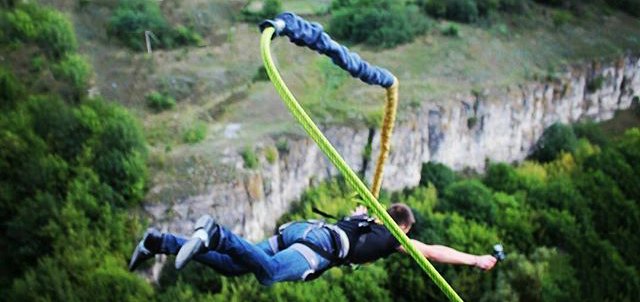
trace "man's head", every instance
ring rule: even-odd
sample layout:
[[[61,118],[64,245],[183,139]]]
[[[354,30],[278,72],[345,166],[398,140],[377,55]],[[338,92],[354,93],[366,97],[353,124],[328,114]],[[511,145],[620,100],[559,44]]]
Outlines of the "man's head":
[[[415,218],[410,207],[403,203],[395,203],[390,205],[387,211],[388,213],[393,219],[400,227],[405,233],[408,233],[412,226],[415,222]]]

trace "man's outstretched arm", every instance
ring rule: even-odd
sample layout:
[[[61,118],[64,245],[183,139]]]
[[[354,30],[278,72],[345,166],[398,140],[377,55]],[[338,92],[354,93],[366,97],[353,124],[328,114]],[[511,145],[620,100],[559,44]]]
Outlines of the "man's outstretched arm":
[[[411,241],[422,254],[428,259],[436,262],[448,264],[467,265],[474,266],[484,270],[491,270],[496,263],[497,259],[490,255],[474,255],[458,251],[450,247],[439,245],[428,245],[417,240],[411,239]],[[398,249],[402,252],[406,253],[404,247],[400,246]]]

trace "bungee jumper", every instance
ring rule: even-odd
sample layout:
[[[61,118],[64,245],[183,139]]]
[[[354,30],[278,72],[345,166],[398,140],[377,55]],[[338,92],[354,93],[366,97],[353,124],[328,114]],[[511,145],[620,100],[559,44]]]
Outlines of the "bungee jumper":
[[[253,244],[215,222],[211,216],[205,215],[198,219],[190,238],[170,233],[163,233],[153,228],[148,229],[134,251],[129,266],[129,270],[134,270],[142,263],[158,254],[176,255],[175,265],[177,269],[181,269],[192,259],[208,266],[226,276],[238,276],[252,272],[260,283],[267,286],[280,281],[309,281],[318,277],[329,268],[341,265],[369,263],[388,256],[395,252],[407,252],[384,225],[375,222],[373,218],[367,215],[365,207],[360,206],[350,215],[333,224],[318,220],[296,221],[287,223],[279,227],[277,234],[257,244]],[[440,245],[431,245],[412,239],[411,241],[426,258],[442,263],[474,266],[484,270],[490,270],[496,264],[496,258],[491,255],[474,255],[461,252],[449,247]],[[406,234],[415,222],[414,216],[409,206],[400,203],[390,205],[387,212]]]
[[[268,76],[287,107],[294,117],[338,170],[363,202],[353,213],[334,224],[313,220],[291,222],[280,226],[276,235],[257,244],[253,244],[218,224],[208,215],[200,216],[195,225],[193,234],[189,238],[169,233],[162,233],[152,228],[146,232],[134,251],[129,264],[129,269],[134,270],[143,262],[159,254],[176,255],[175,267],[181,270],[191,259],[206,264],[225,276],[234,276],[253,273],[261,284],[268,285],[283,281],[306,281],[315,279],[328,269],[335,266],[371,262],[397,252],[409,254],[451,301],[463,301],[427,259],[442,263],[474,266],[484,270],[491,270],[498,260],[505,258],[500,244],[495,246],[493,255],[474,255],[462,252],[446,246],[427,244],[406,236],[415,222],[413,213],[407,205],[400,203],[393,204],[387,209],[376,200],[381,186],[384,163],[388,155],[398,99],[398,79],[387,70],[370,64],[329,37],[318,23],[311,23],[290,12],[285,12],[270,20],[266,20],[260,24],[261,36],[261,53]],[[386,88],[386,101],[381,136],[380,152],[370,190],[347,164],[303,109],[287,87],[274,64],[270,51],[270,41],[277,36],[287,36],[295,45],[307,47],[331,58],[334,63],[367,84],[376,85]]]

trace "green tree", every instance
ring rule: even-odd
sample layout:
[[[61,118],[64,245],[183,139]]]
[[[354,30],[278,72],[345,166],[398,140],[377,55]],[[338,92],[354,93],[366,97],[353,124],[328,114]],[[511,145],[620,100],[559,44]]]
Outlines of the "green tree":
[[[422,185],[426,185],[431,182],[439,191],[444,191],[445,188],[456,180],[456,175],[450,168],[445,165],[441,163],[431,162],[422,165],[420,183]]]
[[[554,159],[562,152],[574,152],[577,146],[577,138],[572,128],[566,125],[558,123],[555,123],[546,129],[540,139],[536,144],[531,157],[542,162],[548,162]]]
[[[497,209],[493,199],[492,191],[477,180],[463,180],[454,183],[445,189],[442,199],[442,202],[438,205],[437,209],[444,211],[455,211],[463,214],[465,217],[488,223],[493,223],[496,218]]]

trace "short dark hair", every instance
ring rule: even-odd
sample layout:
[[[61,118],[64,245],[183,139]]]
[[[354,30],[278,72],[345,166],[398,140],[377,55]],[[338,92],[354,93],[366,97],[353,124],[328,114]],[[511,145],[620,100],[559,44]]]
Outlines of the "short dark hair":
[[[415,218],[412,211],[410,207],[403,203],[395,203],[390,205],[387,211],[388,213],[398,225],[403,225],[410,226],[415,223]]]

